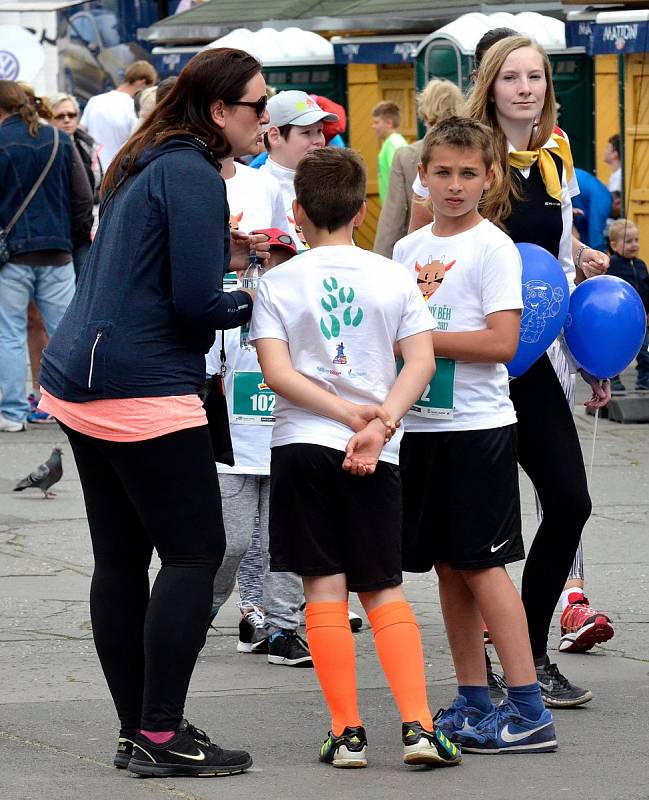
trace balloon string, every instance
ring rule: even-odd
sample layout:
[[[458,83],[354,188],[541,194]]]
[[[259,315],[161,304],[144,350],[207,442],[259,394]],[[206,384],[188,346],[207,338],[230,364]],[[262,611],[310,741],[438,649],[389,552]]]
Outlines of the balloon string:
[[[592,480],[592,474],[594,461],[596,441],[598,424],[599,412],[599,408],[596,408],[594,416],[594,420],[593,435],[591,451],[589,470],[588,475],[588,488],[590,489],[591,484]]]

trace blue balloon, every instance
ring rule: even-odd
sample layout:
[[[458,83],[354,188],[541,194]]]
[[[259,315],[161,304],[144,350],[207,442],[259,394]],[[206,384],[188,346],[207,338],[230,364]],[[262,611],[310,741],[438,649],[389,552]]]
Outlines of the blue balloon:
[[[575,358],[586,371],[599,379],[610,378],[620,374],[635,358],[644,340],[646,328],[646,315],[642,301],[636,289],[625,281],[615,276],[604,275],[589,279],[578,285],[571,297],[569,312],[564,329],[566,342]]]
[[[568,312],[569,296],[568,283],[560,263],[551,253],[537,245],[529,243],[518,243],[516,246],[521,256],[523,269],[522,276],[522,291],[524,307],[522,311],[519,344],[518,349],[513,359],[506,365],[511,377],[517,377],[525,373],[541,356],[558,336]]]

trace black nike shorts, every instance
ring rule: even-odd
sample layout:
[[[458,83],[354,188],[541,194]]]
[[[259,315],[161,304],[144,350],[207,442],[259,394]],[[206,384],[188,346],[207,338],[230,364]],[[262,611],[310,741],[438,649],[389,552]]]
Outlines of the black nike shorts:
[[[270,571],[293,572],[301,576],[324,576],[345,573],[349,591],[364,592],[400,585],[402,581],[401,564],[401,529],[402,519],[400,471],[397,465],[379,461],[375,472],[372,476],[358,477],[342,470],[343,451],[309,443],[298,443],[272,447],[269,522]]]
[[[400,453],[404,513],[403,536],[403,570],[415,572],[427,572],[437,563],[446,563],[456,569],[468,570],[499,566],[524,559],[516,446],[516,425],[493,429],[445,432],[406,433],[402,439]]]

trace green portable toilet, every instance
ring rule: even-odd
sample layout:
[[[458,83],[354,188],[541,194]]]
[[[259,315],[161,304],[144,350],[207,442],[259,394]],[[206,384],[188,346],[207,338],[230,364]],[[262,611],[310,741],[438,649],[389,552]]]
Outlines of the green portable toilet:
[[[471,75],[475,65],[474,54],[476,44],[487,31],[499,27],[507,27],[534,38],[547,51],[552,67],[554,89],[560,109],[558,123],[569,134],[575,165],[592,172],[595,165],[594,142],[595,137],[594,114],[594,84],[593,61],[583,46],[566,48],[564,23],[559,20],[533,12],[514,14],[499,12],[492,14],[470,13],[462,16],[431,34],[420,43],[415,60],[415,78],[418,92],[433,78],[445,78],[453,82],[465,92],[471,87]]]

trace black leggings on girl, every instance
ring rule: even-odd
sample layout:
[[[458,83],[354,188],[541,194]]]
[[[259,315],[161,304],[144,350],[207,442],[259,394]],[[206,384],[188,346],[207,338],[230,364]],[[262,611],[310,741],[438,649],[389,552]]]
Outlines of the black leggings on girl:
[[[581,448],[571,410],[548,356],[544,354],[525,374],[510,383],[510,395],[518,417],[518,461],[536,489],[543,512],[543,518],[528,554],[522,578],[522,599],[526,611],[533,656],[537,660],[546,654],[549,629],[553,613],[571,568],[584,526],[592,512]]]
[[[211,606],[214,577],[222,561],[225,545],[219,484],[207,426],[183,430],[148,440],[131,443],[113,442],[93,438],[62,426],[70,441],[82,485],[95,560],[90,596],[92,626],[97,652],[123,728],[156,731],[176,730],[182,718],[189,682],[199,652],[204,643]],[[154,546],[162,565],[149,595],[149,566]]]

